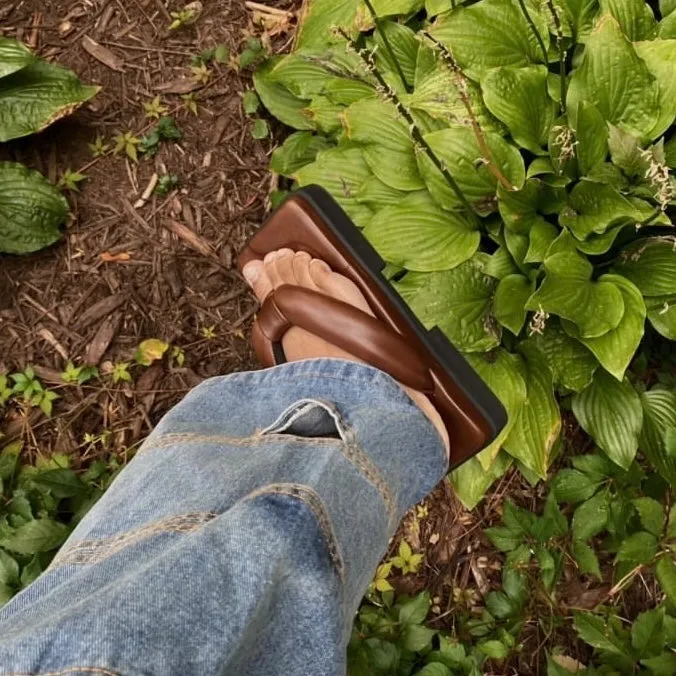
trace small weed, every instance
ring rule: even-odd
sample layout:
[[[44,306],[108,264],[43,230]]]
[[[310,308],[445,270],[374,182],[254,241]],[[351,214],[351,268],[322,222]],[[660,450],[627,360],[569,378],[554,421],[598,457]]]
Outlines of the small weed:
[[[46,389],[35,373],[32,367],[28,366],[21,372],[16,373],[9,375],[14,384],[12,388],[12,394],[21,394],[25,403],[32,407],[39,407],[45,415],[51,416],[52,410],[52,402],[60,396],[51,390]]]
[[[143,103],[144,113],[146,118],[151,119],[158,119],[166,113],[168,112],[168,108],[162,104],[160,96],[158,94],[151,102],[147,103]]]
[[[238,58],[238,64],[241,69],[246,68],[255,64],[264,58],[266,54],[266,50],[260,40],[256,38],[251,37],[247,39],[245,49],[240,54]]]
[[[106,143],[104,139],[101,135],[97,135],[94,143],[89,143],[88,147],[91,153],[94,158],[98,158],[103,156],[107,154],[111,148],[110,144]]]
[[[185,26],[193,24],[199,17],[202,11],[202,6],[201,2],[192,2],[188,4],[181,10],[170,12],[170,16],[172,21],[168,27],[168,31],[175,31]]]
[[[127,362],[118,362],[113,365],[111,377],[114,384],[121,382],[133,382],[131,374],[129,371],[130,364]]]
[[[155,194],[161,197],[166,197],[169,193],[180,185],[180,179],[178,175],[170,174],[166,174],[160,177],[154,191]]]
[[[403,574],[416,573],[424,558],[422,554],[414,554],[409,544],[403,539],[398,546],[398,555],[390,559],[392,566],[401,570]]]
[[[207,84],[211,78],[212,72],[205,64],[202,64],[198,66],[191,66],[190,69],[192,74],[192,78],[196,83],[201,84]]]
[[[185,361],[185,352],[182,347],[177,346],[173,346],[171,352],[171,356],[176,365],[180,368],[184,365]]]
[[[389,592],[394,591],[394,589],[387,579],[389,577],[393,565],[391,561],[382,564],[377,568],[375,576],[369,587],[369,593],[373,593],[374,591],[383,592]]]
[[[181,98],[184,102],[185,108],[190,111],[193,115],[198,116],[198,104],[196,98],[195,93],[187,93],[189,94],[182,95]]]
[[[63,172],[58,182],[58,186],[66,190],[77,192],[79,192],[78,184],[87,179],[86,175],[76,171],[72,171],[70,168]]]
[[[69,361],[61,375],[63,382],[69,384],[75,383],[81,385],[98,376],[99,374],[98,368],[94,366],[85,366],[85,365],[76,367],[73,363]]]
[[[255,114],[258,110],[260,105],[260,100],[257,95],[255,91],[251,90],[245,92],[243,96],[242,103],[243,109],[246,115],[251,115]]]
[[[253,138],[257,140],[262,140],[268,138],[270,132],[267,120],[259,119],[254,122],[251,133]]]
[[[202,336],[207,340],[212,340],[216,338],[217,334],[215,330],[215,326],[208,327],[202,327],[201,332]]]
[[[164,116],[159,119],[154,128],[140,139],[138,151],[152,158],[158,151],[162,141],[179,141],[183,136],[181,131],[176,125],[174,118],[169,116]]]
[[[128,158],[135,162],[138,161],[137,147],[142,141],[134,135],[132,131],[128,131],[117,135],[113,138],[114,144],[113,153],[117,155],[124,152]]]

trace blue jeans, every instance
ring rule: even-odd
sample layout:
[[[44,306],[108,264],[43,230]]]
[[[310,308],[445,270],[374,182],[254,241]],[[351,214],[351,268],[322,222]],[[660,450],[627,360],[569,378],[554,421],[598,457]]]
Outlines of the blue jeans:
[[[226,676],[298,676],[343,675],[346,668],[346,648],[355,611],[404,512],[430,492],[444,474],[447,462],[442,441],[430,421],[390,377],[371,367],[341,360],[308,360],[263,371],[212,378],[195,389],[162,420],[127,467],[71,535],[46,572],[0,611],[0,674],[67,676]]]

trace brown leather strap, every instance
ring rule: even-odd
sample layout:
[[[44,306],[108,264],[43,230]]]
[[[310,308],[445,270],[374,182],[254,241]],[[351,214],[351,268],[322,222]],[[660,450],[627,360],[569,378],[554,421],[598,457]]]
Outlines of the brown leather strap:
[[[254,339],[259,354],[265,362],[274,363],[273,344],[280,342],[285,333],[293,326],[304,329],[369,364],[386,372],[400,382],[419,391],[431,392],[435,387],[428,367],[420,355],[416,353],[401,335],[389,329],[384,323],[353,306],[310,289],[284,284],[268,296],[258,314]]]

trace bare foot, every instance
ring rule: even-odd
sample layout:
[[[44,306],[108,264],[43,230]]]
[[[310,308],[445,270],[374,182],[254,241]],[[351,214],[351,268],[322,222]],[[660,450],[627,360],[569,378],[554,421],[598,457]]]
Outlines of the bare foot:
[[[355,284],[347,278],[332,271],[325,262],[313,258],[305,252],[295,252],[290,249],[281,249],[270,253],[261,261],[252,261],[245,266],[243,273],[261,304],[273,289],[285,284],[307,287],[355,306],[367,313],[374,315],[366,300]],[[285,335],[282,342],[286,358],[291,361],[322,357],[361,361],[352,355],[308,332],[297,327],[292,327]],[[423,393],[401,385],[406,392],[428,417],[437,429],[444,442],[447,454],[449,450],[448,434],[439,414],[428,398]]]

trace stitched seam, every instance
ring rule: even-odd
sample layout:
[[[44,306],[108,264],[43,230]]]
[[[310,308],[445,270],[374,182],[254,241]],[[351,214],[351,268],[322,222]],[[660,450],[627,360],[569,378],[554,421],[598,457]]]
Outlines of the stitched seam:
[[[293,440],[312,446],[324,446],[335,445],[338,440],[329,438],[312,438],[286,434],[259,434],[248,437],[239,438],[222,435],[205,435],[193,433],[168,433],[146,442],[137,453],[136,457],[150,451],[169,447],[176,444],[219,444],[243,447],[248,447],[265,442],[278,442],[282,440]]]
[[[312,488],[300,484],[288,483],[279,483],[262,487],[245,496],[242,500],[247,500],[271,494],[276,494],[294,498],[304,503],[312,512],[325,541],[329,555],[341,581],[344,581],[345,567],[336,537],[333,530],[328,512],[324,503],[319,495]]]
[[[204,525],[219,515],[213,512],[199,512],[173,516],[150,523],[131,531],[107,538],[84,540],[79,541],[59,552],[50,565],[50,569],[69,564],[88,564],[97,563],[117,553],[123,549],[160,533],[189,533],[199,529]]]
[[[300,418],[321,404],[312,400],[301,400],[285,410],[274,422],[259,433],[261,436],[269,434],[280,434],[285,432]]]
[[[105,676],[120,676],[119,672],[111,671],[107,669],[94,667],[70,667],[58,671],[42,672],[34,672],[30,673],[24,672],[4,672],[2,676],[58,676],[70,673],[81,672],[101,674]]]

